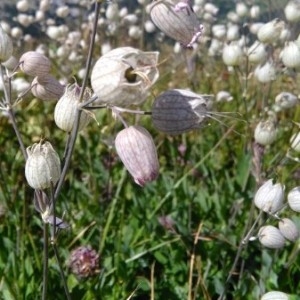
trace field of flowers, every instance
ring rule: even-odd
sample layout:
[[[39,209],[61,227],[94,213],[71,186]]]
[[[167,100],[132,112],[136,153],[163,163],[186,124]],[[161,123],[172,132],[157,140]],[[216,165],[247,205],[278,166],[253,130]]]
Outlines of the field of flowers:
[[[79,0],[20,0],[0,2],[0,300],[29,299],[105,299],[168,299],[172,300],[229,299],[300,299],[299,231],[300,227],[300,110],[299,106],[300,36],[300,0],[275,1],[243,0],[126,0],[99,1]]]

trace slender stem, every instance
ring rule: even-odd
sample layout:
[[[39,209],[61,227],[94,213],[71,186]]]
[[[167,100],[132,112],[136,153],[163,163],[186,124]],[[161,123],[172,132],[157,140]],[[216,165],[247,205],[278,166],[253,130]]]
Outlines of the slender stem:
[[[79,107],[76,112],[74,124],[69,142],[67,146],[67,152],[65,161],[61,175],[56,187],[54,195],[54,203],[58,197],[60,192],[71,161],[71,159],[75,144],[78,132],[79,124],[81,114],[81,110]],[[91,65],[92,56],[95,42],[95,38],[97,29],[98,19],[100,8],[101,1],[96,1],[95,6],[95,16],[92,33],[87,60],[85,76],[83,82],[80,95],[80,102],[83,97],[85,88],[87,84],[89,72]]]
[[[67,283],[63,270],[61,262],[59,255],[58,249],[56,243],[54,243],[52,244],[53,248],[57,263],[59,267],[60,274],[63,281],[63,284],[66,296],[68,300],[71,300],[71,297],[68,288]]]
[[[49,252],[49,248],[48,237],[49,239],[48,232],[48,224],[44,222],[43,231],[44,248],[43,267],[43,285],[42,296],[42,300],[46,300],[47,298],[47,294],[48,276],[48,262]]]

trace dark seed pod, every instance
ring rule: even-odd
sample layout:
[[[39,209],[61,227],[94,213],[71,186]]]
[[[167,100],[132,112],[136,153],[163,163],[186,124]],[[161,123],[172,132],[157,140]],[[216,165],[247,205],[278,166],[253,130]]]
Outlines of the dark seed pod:
[[[152,107],[152,120],[154,125],[158,130],[168,134],[175,135],[181,134],[188,131],[202,127],[204,122],[209,115],[210,101],[213,97],[210,95],[200,95],[187,90],[173,89],[174,90],[169,90],[159,95],[155,100]]]

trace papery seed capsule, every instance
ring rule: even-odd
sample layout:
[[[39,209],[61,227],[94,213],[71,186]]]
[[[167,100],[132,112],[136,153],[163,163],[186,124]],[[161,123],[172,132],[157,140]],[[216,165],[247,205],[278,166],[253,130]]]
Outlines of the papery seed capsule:
[[[42,76],[48,74],[50,70],[50,62],[48,58],[42,54],[38,52],[34,51],[31,51],[24,53],[19,60],[21,70],[28,75],[33,76]]]
[[[1,26],[0,27],[0,62],[2,62],[6,61],[12,56],[13,48],[13,44],[11,39]]]
[[[79,102],[80,99],[81,87],[76,83],[71,85],[67,86],[64,93],[57,103],[55,107],[54,115],[54,119],[57,126],[61,129],[67,132],[71,131],[74,125],[76,111],[81,102]],[[90,121],[91,117],[85,110],[81,112],[78,131],[82,130]],[[87,101],[91,96],[91,91],[86,87],[83,97],[82,102]]]
[[[255,68],[254,75],[259,82],[263,83],[267,83],[276,79],[276,69],[274,64],[273,61],[267,61],[265,64],[261,65],[259,65]]]
[[[45,101],[54,100],[58,100],[62,95],[64,91],[64,86],[56,79],[51,75],[47,74],[42,76],[38,76],[34,78],[31,84],[31,91],[34,96],[40,99]]]
[[[284,191],[284,187],[281,183],[273,184],[272,179],[266,181],[257,191],[254,198],[254,200],[255,206],[262,210],[269,213],[274,213],[278,211],[283,205]]]
[[[279,107],[281,109],[288,109],[296,106],[299,102],[299,100],[297,96],[289,92],[280,92],[275,98],[275,102],[278,108]]]
[[[172,38],[181,43],[184,47],[191,48],[194,43],[196,43],[198,39],[201,35],[204,28],[200,23],[197,16],[190,5],[189,1],[181,1],[176,4],[171,0],[165,0],[163,1],[154,1],[150,6],[150,15],[153,22],[158,28],[168,36]]]
[[[247,16],[248,14],[248,8],[246,4],[242,2],[238,2],[236,5],[236,12],[239,17],[243,18]]]
[[[94,66],[91,75],[91,84],[94,91],[98,97],[97,104],[106,104],[112,106],[119,106],[123,107],[133,105],[137,105],[143,102],[147,96],[149,88],[155,83],[158,78],[159,74],[157,67],[156,68],[159,54],[158,52],[144,52],[131,47],[122,47],[111,50],[99,59]]]
[[[201,128],[204,122],[209,114],[211,95],[200,95],[187,90],[174,89],[161,93],[155,100],[152,106],[152,118],[153,124],[156,128],[158,130],[168,134],[175,135],[184,133],[194,129]]]
[[[261,145],[266,146],[272,144],[276,139],[277,134],[277,130],[275,122],[272,120],[265,120],[267,121],[262,121],[258,123],[255,129],[254,136],[256,142]]]
[[[128,171],[132,176],[134,180],[138,185],[143,186],[148,182],[155,180],[159,174],[159,165],[156,148],[152,137],[148,131],[144,128],[140,126],[131,126],[124,129],[117,134],[115,141],[115,146],[118,154],[123,163]]]
[[[243,52],[241,48],[238,44],[234,43],[230,43],[232,44],[226,45],[224,46],[222,55],[223,61],[227,66],[237,66],[241,63],[243,56]]]
[[[279,230],[279,229],[274,226],[270,225],[266,225],[266,226],[261,227],[258,233],[258,236],[260,243],[266,247],[273,249],[279,249],[283,247],[285,243],[285,239],[284,237]]]
[[[268,54],[267,49],[266,51],[266,46],[258,41],[255,41],[253,45],[249,48],[247,54],[248,54],[248,58],[251,63],[258,64],[263,64],[267,60]]]
[[[29,7],[29,4],[27,0],[21,0],[17,2],[16,5],[17,10],[21,12],[25,12],[28,11]]]
[[[294,188],[288,193],[287,197],[288,203],[288,204],[291,209],[296,212],[300,212],[300,188],[299,186]]]
[[[300,66],[300,49],[295,41],[291,41],[287,42],[281,54],[281,58],[284,65],[289,68],[299,68]]]
[[[261,300],[289,300],[289,298],[288,294],[278,291],[272,291],[267,293],[266,292],[263,296],[262,294]]]
[[[285,7],[284,11],[286,19],[290,22],[292,23],[296,23],[296,22],[300,21],[300,5],[299,1],[295,0],[290,0]]]
[[[281,32],[283,29],[285,25],[283,21],[277,18],[263,25],[258,31],[257,36],[260,42],[268,44],[271,44],[279,39]]]
[[[55,185],[59,179],[61,172],[61,168],[60,161],[59,157],[57,153],[49,142],[41,143],[36,143],[29,147],[27,149],[28,158],[26,162],[25,169],[25,176],[29,185],[35,189],[45,189]]]
[[[250,16],[252,19],[256,19],[259,18],[260,14],[260,6],[256,5],[253,5],[250,9]]]
[[[297,152],[300,152],[300,132],[293,134],[290,140],[291,145],[290,145],[293,150]]]
[[[284,237],[288,240],[292,242],[295,242],[299,237],[299,231],[296,225],[292,220],[287,218],[284,218],[280,220],[278,226],[280,231]]]

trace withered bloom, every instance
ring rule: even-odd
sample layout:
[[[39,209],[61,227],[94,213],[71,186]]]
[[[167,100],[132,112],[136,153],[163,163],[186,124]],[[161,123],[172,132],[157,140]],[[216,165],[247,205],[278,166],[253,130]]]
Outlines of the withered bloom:
[[[74,274],[80,278],[87,278],[95,275],[99,273],[100,270],[99,265],[99,256],[95,250],[90,246],[80,246],[72,251],[69,258],[68,263],[68,265],[72,272]]]

